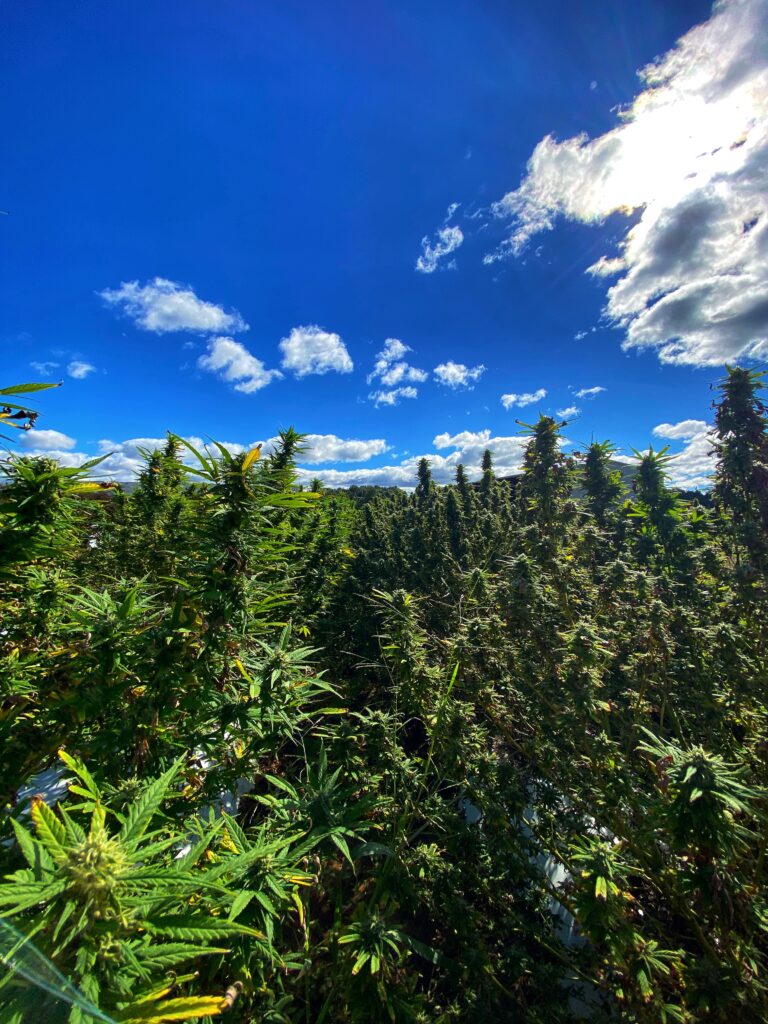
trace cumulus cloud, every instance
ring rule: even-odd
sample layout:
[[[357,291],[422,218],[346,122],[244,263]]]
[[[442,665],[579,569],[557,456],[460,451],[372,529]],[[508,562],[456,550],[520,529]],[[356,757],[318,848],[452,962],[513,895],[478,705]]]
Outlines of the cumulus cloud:
[[[575,396],[580,399],[585,399],[589,400],[606,391],[606,388],[601,386],[595,386],[591,387],[583,388],[574,392]]]
[[[305,447],[300,456],[300,462],[312,464],[330,462],[363,462],[386,452],[390,447],[384,439],[361,440],[357,439],[344,439],[332,434],[307,434],[304,443]]]
[[[523,407],[539,402],[545,398],[547,394],[547,389],[540,388],[535,391],[527,393],[508,393],[501,396],[501,403],[507,410],[514,406]]]
[[[288,336],[281,340],[279,346],[283,356],[281,366],[300,378],[310,375],[321,375],[331,372],[347,373],[353,371],[353,363],[345,345],[338,334],[325,331],[316,325],[294,327]]]
[[[450,360],[435,367],[433,372],[436,380],[443,385],[455,389],[463,388],[467,389],[473,387],[485,371],[485,366],[481,364],[472,368]]]
[[[93,457],[81,452],[76,451],[65,448],[61,449],[55,448],[39,447],[32,449],[24,449],[22,453],[26,456],[35,457],[42,456],[53,459],[63,468],[77,468]]]
[[[129,482],[135,479],[145,466],[144,453],[163,448],[168,440],[164,437],[139,437],[118,441],[103,439],[98,442],[97,455],[107,457],[89,475],[97,479]],[[388,451],[390,447],[384,439],[346,439],[333,434],[309,434],[305,436],[304,449],[300,455],[300,462],[311,466],[324,463],[365,462]],[[25,455],[45,455],[53,458],[66,468],[78,467],[95,456],[75,450],[76,440],[59,431],[31,429],[22,433],[20,443]],[[261,442],[263,455],[273,452],[280,438],[275,436],[264,440],[253,440],[246,443],[227,441],[220,442],[232,455],[249,450]],[[206,448],[206,440],[193,435],[183,439],[200,451]],[[184,448],[180,454],[183,463],[194,467],[198,462],[192,453]],[[312,471],[298,468],[300,479],[309,478],[314,475]]]
[[[164,446],[167,438],[136,438],[121,442],[103,440],[98,443],[98,456],[109,456],[88,474],[89,478],[126,482],[134,480],[145,464],[140,449],[153,450]],[[37,430],[31,429],[20,440],[25,455],[50,457],[54,459],[64,468],[76,468],[93,459],[94,455],[75,450],[76,440],[54,430]],[[187,438],[197,447],[203,448],[204,442],[199,438]],[[185,452],[185,461],[192,461],[191,453]]]
[[[230,337],[215,337],[208,342],[208,352],[198,359],[198,365],[201,369],[217,374],[222,380],[233,383],[235,390],[248,394],[254,393],[266,386],[273,380],[283,376],[279,370],[267,369],[262,361],[251,354],[241,343]]]
[[[411,384],[424,382],[429,377],[427,372],[412,365],[404,358],[411,349],[399,339],[387,338],[381,351],[377,353],[375,365],[366,380],[369,385],[377,381],[383,386],[370,393],[368,397],[377,405],[396,405],[403,398],[416,398],[419,392]]]
[[[424,382],[428,376],[427,372],[410,365],[404,358],[406,354],[412,350],[399,339],[389,338],[385,340],[383,349],[377,354],[374,368],[368,376],[367,380],[369,384],[378,379],[383,385],[394,385],[402,381],[417,382]]]
[[[462,243],[464,239],[463,231],[456,226],[444,226],[437,231],[434,242],[431,242],[429,236],[424,236],[421,243],[422,252],[416,262],[416,269],[423,273],[432,273],[439,268],[440,262],[456,250]],[[452,260],[447,266],[451,267],[455,265]]]
[[[199,298],[191,287],[161,277],[157,277],[142,285],[138,281],[122,282],[117,289],[105,289],[99,293],[106,304],[131,319],[140,329],[160,334],[178,331],[189,331],[204,334],[215,334],[248,330],[248,325],[237,310],[227,312],[223,307]]]
[[[607,317],[625,330],[624,349],[654,349],[664,363],[713,366],[738,357],[764,358],[768,353],[768,19],[765,0],[723,0],[715,5],[711,18],[684,35],[672,50],[640,72],[642,87],[631,106],[620,113],[617,126],[593,140],[584,134],[559,142],[549,135],[534,148],[523,183],[494,205],[495,215],[510,220],[511,232],[499,251],[486,257],[488,263],[509,253],[520,253],[534,234],[552,228],[558,217],[595,224],[615,213],[639,212],[615,253],[602,256],[590,270],[597,277],[619,276],[608,292]]]
[[[75,448],[76,440],[59,431],[52,429],[37,429],[33,428],[22,432],[19,441],[21,448],[30,449],[40,453],[50,451],[69,451]]]
[[[481,463],[484,451],[489,448],[494,454],[495,471],[500,476],[508,476],[520,471],[526,441],[524,437],[493,436],[489,429],[474,432],[466,431],[453,435],[446,433],[436,435],[432,446],[439,450],[411,456],[399,462],[374,468],[359,468],[347,470],[327,469],[305,474],[307,481],[315,474],[329,487],[343,487],[375,484],[385,486],[413,487],[417,480],[418,461],[423,457],[429,458],[433,478],[438,483],[449,483],[454,480],[457,464],[463,464],[470,479],[479,479],[482,473]],[[454,449],[447,454],[441,454],[447,449]]]
[[[143,452],[151,452],[165,447],[168,438],[143,437],[128,439],[120,442],[104,439],[98,442],[99,455],[108,456],[88,475],[103,480],[114,480],[121,483],[133,481],[145,467]],[[229,441],[218,442],[234,456],[254,447],[257,442],[246,444]],[[183,438],[198,451],[204,451],[208,443],[200,437],[191,435]],[[189,450],[183,449],[180,454],[181,462],[188,466],[199,466],[198,460]],[[94,456],[79,456],[81,462]],[[220,454],[214,449],[211,454],[217,458]]]
[[[96,370],[96,367],[87,362],[79,360],[73,360],[67,364],[67,372],[70,377],[77,379],[83,379]]]
[[[711,486],[711,477],[715,467],[715,452],[713,442],[714,436],[711,428],[705,421],[690,419],[673,424],[663,423],[653,428],[653,435],[666,440],[683,442],[683,448],[668,465],[669,481],[672,486],[685,489],[702,489]]]
[[[570,420],[581,414],[581,409],[575,406],[569,406],[564,408],[556,410],[556,416],[561,419]]]
[[[653,432],[654,436],[671,440],[690,440],[708,429],[708,427],[705,421],[693,419],[680,421],[675,424],[663,423],[658,425],[653,428]]]
[[[666,467],[668,482],[671,487],[692,490],[700,490],[710,488],[715,467],[716,451],[714,445],[715,436],[712,427],[703,420],[690,419],[673,423],[663,423],[653,427],[653,435],[666,441],[682,442],[682,449],[676,453],[671,453],[673,457]],[[637,461],[636,457],[619,454],[613,456],[614,460],[630,465],[635,465]]]

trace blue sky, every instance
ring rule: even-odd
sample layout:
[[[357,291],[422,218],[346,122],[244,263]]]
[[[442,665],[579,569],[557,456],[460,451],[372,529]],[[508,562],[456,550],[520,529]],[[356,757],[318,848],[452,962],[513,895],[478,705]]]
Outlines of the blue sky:
[[[136,439],[162,438],[165,431],[247,445],[291,424],[314,437],[305,465],[331,482],[408,482],[416,455],[433,455],[438,477],[448,478],[459,458],[474,467],[489,440],[508,470],[520,459],[516,420],[572,408],[569,440],[609,437],[625,448],[667,441],[682,452],[679,482],[703,479],[711,383],[726,358],[759,359],[768,351],[766,199],[766,0],[730,0],[715,13],[703,2],[375,3],[243,2],[59,3],[5,4],[0,56],[5,153],[0,179],[1,333],[3,380],[64,379],[64,387],[41,398],[37,435],[24,439],[27,450],[51,450],[70,463],[98,451],[113,451],[112,472],[128,476],[135,466]],[[636,73],[684,37],[653,81]],[[629,119],[618,114],[641,97]]]

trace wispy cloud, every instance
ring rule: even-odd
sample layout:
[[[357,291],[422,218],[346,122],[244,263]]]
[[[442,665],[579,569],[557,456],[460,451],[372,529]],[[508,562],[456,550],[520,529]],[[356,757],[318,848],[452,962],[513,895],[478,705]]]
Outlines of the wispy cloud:
[[[543,400],[547,395],[547,390],[542,387],[533,392],[521,393],[511,393],[503,394],[500,400],[505,409],[509,409],[516,406],[523,407],[534,404]]]
[[[432,273],[437,270],[443,260],[457,249],[463,243],[464,235],[460,228],[456,226],[444,226],[437,231],[433,243],[428,236],[424,236],[421,243],[422,251],[416,262],[416,269],[423,273]]]
[[[43,376],[50,376],[54,370],[60,367],[60,363],[53,361],[34,361],[29,364],[36,372]]]
[[[79,360],[73,360],[67,364],[67,372],[69,376],[75,379],[84,379],[96,370],[95,366],[87,362]]]
[[[106,304],[132,320],[140,329],[160,334],[179,331],[187,331],[205,334],[219,334],[248,330],[248,325],[237,310],[227,312],[223,307],[199,298],[191,287],[159,276],[142,285],[138,281],[124,282],[116,289],[105,289],[99,293]]]
[[[585,399],[589,400],[606,391],[606,388],[601,386],[595,386],[591,387],[583,388],[574,392],[575,396],[580,399]]]
[[[353,362],[344,343],[338,334],[325,331],[316,325],[294,327],[288,336],[282,339],[279,346],[283,356],[281,366],[299,378],[311,375],[322,375],[330,372],[347,373],[353,371]]]
[[[418,395],[418,390],[412,386],[405,386],[392,389],[382,389],[370,393],[368,397],[377,407],[382,405],[389,406],[395,406],[403,399],[416,399]]]
[[[642,87],[630,108],[620,112],[617,127],[592,140],[585,133],[560,142],[547,135],[533,151],[523,183],[493,206],[496,216],[510,220],[511,232],[500,250],[485,259],[520,253],[534,234],[553,228],[558,216],[594,225],[614,213],[641,212],[628,226],[617,252],[601,257],[590,270],[596,277],[619,276],[608,292],[607,316],[625,331],[624,349],[653,349],[664,363],[714,365],[740,357],[764,358],[768,353],[768,27],[765,0],[723,0],[715,5],[712,17],[683,36],[673,49],[640,73]]]
[[[556,410],[556,416],[561,419],[567,420],[571,420],[578,416],[581,412],[581,409],[575,406],[570,406]]]

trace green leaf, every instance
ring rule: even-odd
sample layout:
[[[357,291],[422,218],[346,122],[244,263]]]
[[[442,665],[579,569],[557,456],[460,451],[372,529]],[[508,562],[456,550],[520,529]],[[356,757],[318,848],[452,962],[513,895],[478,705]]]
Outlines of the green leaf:
[[[33,393],[53,388],[57,388],[61,386],[62,382],[50,383],[38,383],[27,383],[4,388],[0,389],[0,395],[4,396],[9,394],[9,396]]]
[[[43,870],[53,871],[54,863],[42,844],[33,838],[29,832],[13,817],[11,821],[20,850],[30,866],[35,872],[35,876],[39,879]]]
[[[352,969],[352,974],[356,976],[359,972],[369,960],[371,956],[370,952],[364,951],[358,955]]]
[[[225,947],[203,945],[198,942],[185,943],[181,942],[147,944],[137,947],[131,947],[138,962],[145,966],[164,969],[206,955],[225,955],[230,951]]]
[[[143,922],[149,934],[161,935],[180,940],[193,940],[200,939],[207,940],[239,934],[250,935],[262,939],[266,937],[257,930],[233,921],[227,921],[213,917],[193,916],[169,916],[162,917],[161,924],[150,921]]]
[[[244,889],[239,892],[232,904],[228,918],[229,921],[233,921],[249,904],[256,894],[255,892]]]
[[[147,787],[131,807],[126,815],[124,824],[120,834],[120,838],[127,846],[135,846],[144,834],[150,823],[152,818],[160,807],[170,787],[180,770],[182,763],[180,758],[171,768]]]
[[[41,797],[35,797],[32,802],[31,816],[39,838],[54,860],[61,860],[65,854],[66,844],[66,829],[63,823],[57,818],[55,814],[45,803]]]

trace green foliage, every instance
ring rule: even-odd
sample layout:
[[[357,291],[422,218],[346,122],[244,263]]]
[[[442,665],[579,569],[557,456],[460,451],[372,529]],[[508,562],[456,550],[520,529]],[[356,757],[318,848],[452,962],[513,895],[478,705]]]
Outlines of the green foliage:
[[[668,451],[638,453],[632,493],[626,495],[607,441],[569,457],[553,418],[527,426],[522,475],[499,480],[487,451],[477,483],[458,465],[455,484],[438,487],[423,459],[415,491],[300,489],[293,469],[304,439],[290,427],[269,456],[212,445],[198,452],[175,436],[151,453],[131,493],[88,481],[89,466],[65,470],[50,460],[8,456],[0,489],[0,777],[3,781],[0,910],[9,938],[0,946],[0,1021],[88,1021],[93,1010],[114,1021],[260,1020],[271,1024],[486,1021],[563,1022],[762,1022],[768,1015],[768,913],[764,836],[768,804],[766,424],[760,374],[731,368],[722,383],[714,430],[718,464],[713,507],[670,490]],[[9,404],[0,410],[4,426],[30,425],[34,412]],[[48,788],[56,764],[67,790]]]

